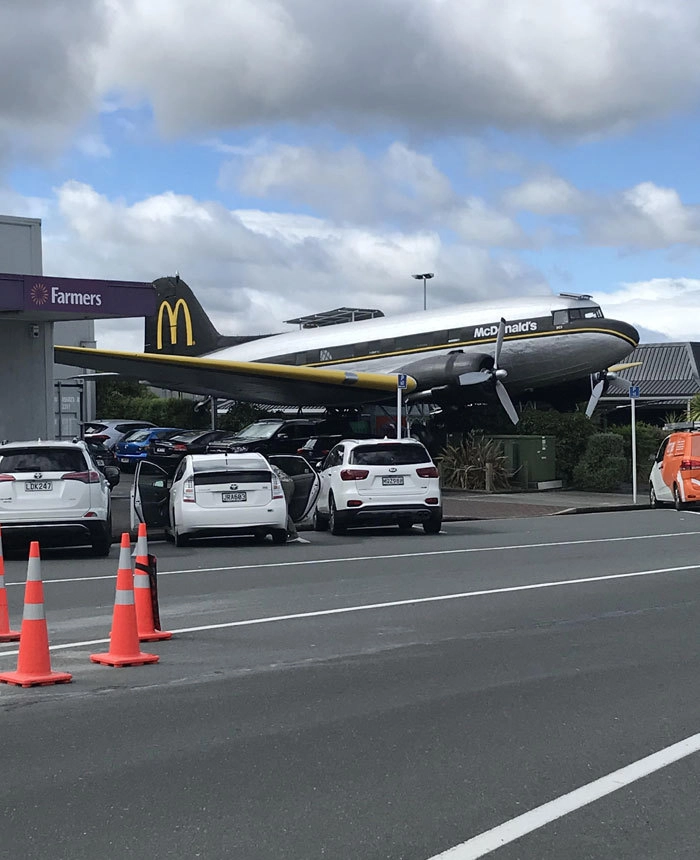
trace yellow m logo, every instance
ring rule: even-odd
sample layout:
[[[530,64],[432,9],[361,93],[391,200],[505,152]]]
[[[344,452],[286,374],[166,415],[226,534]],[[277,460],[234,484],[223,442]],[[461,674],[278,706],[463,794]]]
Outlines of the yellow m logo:
[[[165,314],[167,313],[170,332],[170,345],[176,345],[178,340],[178,320],[181,310],[185,320],[186,342],[186,346],[193,346],[194,344],[192,321],[189,307],[184,299],[180,298],[176,301],[174,309],[166,299],[160,305],[157,320],[157,350],[163,350],[163,323]]]

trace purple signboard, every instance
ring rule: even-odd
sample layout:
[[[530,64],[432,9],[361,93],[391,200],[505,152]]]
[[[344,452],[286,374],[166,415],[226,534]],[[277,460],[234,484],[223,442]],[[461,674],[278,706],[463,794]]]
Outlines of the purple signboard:
[[[0,275],[0,310],[15,310],[53,314],[64,314],[68,317],[80,317],[99,318],[103,316],[142,317],[154,315],[156,311],[156,293],[152,283],[81,279],[26,275]]]

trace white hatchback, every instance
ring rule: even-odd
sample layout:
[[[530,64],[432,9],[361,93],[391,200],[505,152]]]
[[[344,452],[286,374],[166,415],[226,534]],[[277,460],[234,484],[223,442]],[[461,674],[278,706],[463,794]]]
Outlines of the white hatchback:
[[[333,534],[342,534],[350,526],[363,526],[377,524],[397,524],[401,530],[409,530],[414,523],[421,522],[427,534],[439,534],[442,522],[441,493],[439,483],[439,473],[426,448],[418,440],[406,439],[343,440],[330,451],[321,469],[321,486],[314,519],[315,528],[320,531],[329,528]]]
[[[15,535],[49,544],[90,544],[96,555],[108,555],[111,545],[111,512],[110,489],[118,480],[119,470],[104,467],[109,477],[99,469],[85,443],[77,441],[35,441],[6,443],[0,446],[0,524],[6,537]]]
[[[186,545],[191,538],[242,535],[253,535],[260,538],[270,534],[274,543],[284,543],[287,538],[287,505],[281,483],[263,455],[256,453],[187,455],[182,459],[171,481],[165,470],[146,460],[138,464],[132,491],[132,529],[138,521],[145,521],[149,527],[165,527],[178,546]],[[317,491],[309,485],[307,492],[315,497]]]

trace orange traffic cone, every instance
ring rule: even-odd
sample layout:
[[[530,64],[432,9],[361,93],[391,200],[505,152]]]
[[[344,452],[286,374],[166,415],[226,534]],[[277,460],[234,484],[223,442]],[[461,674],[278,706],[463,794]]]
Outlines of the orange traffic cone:
[[[9,642],[21,639],[19,631],[11,630],[9,624],[9,613],[4,578],[4,560],[2,542],[1,527],[0,530],[0,642]]]
[[[71,674],[53,672],[51,668],[47,627],[44,610],[43,595],[43,586],[40,569],[40,557],[39,542],[33,541],[30,545],[30,549],[25,590],[24,611],[22,625],[17,668],[16,672],[0,674],[0,682],[26,687],[70,682],[72,678]]]
[[[158,662],[159,656],[140,652],[134,598],[134,587],[130,553],[130,539],[128,533],[122,533],[112,626],[110,638],[110,649],[108,653],[92,654],[90,658],[92,662],[118,667],[131,666]]]
[[[141,522],[138,529],[134,575],[134,593],[139,641],[158,641],[172,638],[172,633],[155,629],[153,606],[149,575],[149,557],[146,524]]]

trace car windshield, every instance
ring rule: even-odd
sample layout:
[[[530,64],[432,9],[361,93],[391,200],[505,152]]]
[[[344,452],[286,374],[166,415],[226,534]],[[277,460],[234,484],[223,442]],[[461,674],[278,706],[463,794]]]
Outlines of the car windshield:
[[[254,423],[246,427],[235,436],[236,439],[269,439],[282,426],[283,422],[274,422]]]
[[[415,444],[386,443],[381,445],[359,446],[352,451],[350,457],[350,463],[356,465],[409,465],[430,462],[430,458],[423,445]]]
[[[5,452],[0,457],[0,472],[6,473],[21,472],[79,472],[87,469],[83,453],[78,449],[54,448],[19,448]]]

